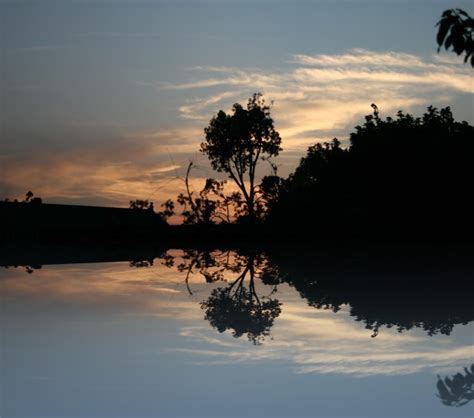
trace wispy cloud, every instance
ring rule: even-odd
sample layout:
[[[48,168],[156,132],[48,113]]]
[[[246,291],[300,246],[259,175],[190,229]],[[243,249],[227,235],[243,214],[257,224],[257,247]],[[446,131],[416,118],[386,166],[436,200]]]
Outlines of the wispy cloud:
[[[303,65],[327,66],[332,67],[337,66],[354,65],[358,66],[395,67],[420,68],[428,68],[433,66],[433,64],[428,63],[416,55],[406,53],[392,52],[375,52],[365,49],[355,48],[344,54],[334,55],[321,54],[312,56],[301,54],[294,55],[292,62]]]
[[[199,113],[201,109],[206,108],[206,109],[215,104],[220,103],[224,100],[236,96],[236,92],[224,92],[219,94],[208,97],[204,99],[189,99],[187,104],[180,107],[179,110],[181,117],[187,119],[198,120],[202,121],[206,120],[206,116]]]
[[[190,158],[205,163],[198,147],[203,139],[203,130],[213,116],[221,109],[229,112],[234,102],[245,103],[250,95],[258,91],[274,102],[272,115],[283,140],[283,150],[277,162],[280,175],[286,176],[293,170],[308,146],[318,141],[338,138],[345,142],[354,126],[362,123],[364,115],[371,112],[370,103],[377,103],[382,117],[392,115],[400,109],[418,113],[428,105],[445,106],[461,95],[472,95],[473,87],[471,69],[452,57],[438,54],[428,59],[412,54],[389,51],[378,52],[355,48],[342,54],[293,55],[284,67],[275,69],[233,67],[229,66],[195,66],[189,68],[189,79],[172,84],[164,80],[133,80],[134,84],[158,90],[171,98],[179,119],[166,121],[166,125],[128,128],[118,121],[97,124],[93,121],[75,119],[65,128],[45,138],[34,131],[22,133],[14,132],[10,141],[8,132],[4,132],[6,145],[1,153],[10,155],[2,164],[2,178],[0,184],[0,198],[22,196],[29,188],[47,200],[125,206],[130,199],[147,198],[160,202],[176,196],[182,185],[176,174],[183,175]],[[84,34],[110,37],[129,36],[137,37],[152,35],[147,33],[104,32]],[[198,188],[205,177],[216,176],[209,167],[208,172],[195,172]],[[32,141],[42,144],[34,153],[25,153],[25,145]],[[38,45],[24,49],[30,51],[46,51],[55,46]],[[9,86],[13,89],[38,88],[42,86]],[[263,166],[260,174],[266,174],[267,166]]]
[[[370,104],[375,102],[387,116],[400,109],[411,111],[443,100],[446,104],[458,94],[471,94],[473,85],[470,69],[435,55],[429,60],[413,54],[394,52],[378,52],[362,49],[353,49],[343,54],[293,55],[289,68],[270,71],[261,69],[218,66],[205,67],[201,66],[190,68],[194,80],[173,84],[163,84],[161,88],[192,91],[195,97],[190,103],[184,104],[178,108],[183,118],[200,122],[206,121],[221,108],[228,109],[235,101],[244,102],[254,91],[260,91],[275,102],[273,113],[277,127],[282,135],[284,149],[300,150],[316,140],[336,136],[347,137],[349,130],[361,121],[363,115],[371,111]],[[215,92],[211,95],[197,93],[211,88]]]
[[[434,374],[441,370],[454,370],[469,363],[472,356],[472,348],[468,345],[457,345],[442,339],[435,339],[419,333],[406,333],[402,335],[393,330],[385,329],[376,339],[371,339],[366,330],[344,312],[334,313],[327,315],[327,311],[319,311],[308,306],[303,307],[296,301],[285,304],[282,314],[272,332],[272,339],[264,342],[257,350],[242,339],[237,340],[226,334],[216,337],[211,335],[208,328],[195,326],[182,329],[181,335],[190,341],[209,344],[206,348],[176,348],[176,350],[191,355],[194,363],[205,366],[228,364],[228,362],[250,364],[265,361],[275,361],[289,363],[297,374],[343,374],[361,378],[380,375],[403,375],[429,371]]]

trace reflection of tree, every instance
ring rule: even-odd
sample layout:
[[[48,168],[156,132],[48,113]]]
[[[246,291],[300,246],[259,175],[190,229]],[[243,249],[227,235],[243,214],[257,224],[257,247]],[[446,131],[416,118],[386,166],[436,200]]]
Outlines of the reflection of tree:
[[[189,294],[194,295],[189,283],[189,279],[192,274],[200,274],[207,283],[225,282],[228,275],[239,275],[227,286],[213,289],[209,298],[201,303],[201,307],[205,312],[205,319],[220,332],[233,329],[233,335],[238,338],[245,334],[255,344],[260,344],[269,334],[275,318],[280,314],[281,310],[279,300],[269,297],[276,291],[276,285],[281,281],[275,278],[279,272],[268,263],[268,258],[262,254],[245,254],[233,251],[217,251],[185,250],[180,262],[176,265],[174,257],[168,254],[163,257],[163,263],[169,267],[175,266],[181,272],[185,273],[185,281]],[[264,284],[273,286],[271,293],[267,296],[259,296],[256,289],[256,280],[261,280]]]
[[[357,321],[363,322],[366,328],[372,331],[372,337],[377,336],[381,327],[394,328],[401,332],[416,328],[422,328],[431,336],[437,334],[449,335],[456,324],[466,324],[473,319],[469,301],[462,302],[457,299],[450,299],[445,284],[432,282],[428,284],[423,280],[419,283],[410,283],[405,280],[397,283],[392,282],[386,283],[383,278],[377,282],[352,278],[352,280],[335,280],[301,281],[293,282],[303,297],[307,298],[310,305],[317,308],[330,309],[336,312],[344,305],[349,306],[351,316]],[[463,287],[467,292],[469,286],[465,282]]]
[[[205,310],[205,317],[211,324],[215,328],[221,333],[229,329],[233,329],[233,337],[239,337],[247,333],[247,338],[255,344],[261,343],[270,333],[270,329],[273,325],[274,319],[279,316],[281,310],[279,300],[265,297],[260,300],[257,294],[255,286],[256,267],[258,268],[259,261],[257,257],[251,256],[247,259],[247,264],[240,275],[228,287],[220,287],[213,290],[209,298],[201,304],[201,308]],[[247,275],[249,275],[249,283],[248,288],[245,287],[244,282]]]
[[[363,323],[367,329],[372,330],[372,337],[376,337],[382,327],[396,328],[400,333],[415,328],[421,328],[430,336],[437,334],[449,335],[457,324],[466,324],[474,320],[472,308],[472,295],[473,285],[468,273],[472,270],[472,261],[463,266],[463,258],[447,259],[446,264],[433,268],[437,262],[436,257],[429,257],[423,261],[418,258],[402,258],[395,255],[392,264],[389,257],[385,256],[378,260],[374,258],[347,258],[321,255],[318,259],[312,260],[304,256],[289,257],[286,255],[278,259],[279,269],[286,274],[285,281],[295,288],[310,306],[320,309],[329,309],[335,312],[346,306],[355,320]]]
[[[259,282],[276,290],[277,285],[287,283],[296,289],[309,305],[319,309],[329,309],[335,312],[346,306],[354,320],[362,322],[376,337],[383,327],[396,329],[401,332],[417,328],[425,330],[428,335],[443,334],[448,336],[456,325],[469,323],[474,320],[472,308],[472,260],[461,254],[441,257],[434,255],[423,257],[419,254],[403,256],[399,254],[370,257],[348,257],[334,252],[326,253],[322,252],[316,257],[303,251],[289,255],[287,251],[281,253],[274,248],[269,256],[256,252],[186,250],[179,263],[175,264],[174,256],[164,255],[164,264],[170,267],[174,266],[184,274],[189,293],[193,294],[189,281],[191,274],[200,274],[207,283],[229,282],[213,290],[207,300],[201,303],[206,318],[220,333],[230,329],[237,338],[247,333],[248,339],[257,344],[267,336],[274,320],[281,312],[280,303],[269,296],[263,297],[259,296],[254,285]],[[229,276],[237,277],[230,281]]]
[[[460,407],[466,404],[474,399],[474,363],[469,369],[464,367],[464,374],[458,373],[450,378],[446,376],[443,380],[438,376],[437,388],[438,392],[437,396],[439,397],[444,405]]]
[[[214,252],[190,249],[192,250],[185,250],[180,263],[176,266],[179,272],[186,273],[185,281],[189,294],[193,294],[189,284],[189,275],[198,273],[205,278],[206,283],[212,283],[224,280],[224,273],[238,273],[242,268],[245,263],[245,258],[236,253],[229,250],[225,251],[216,251]],[[169,268],[174,265],[174,258],[171,262],[169,255],[167,260]]]
[[[42,268],[42,265],[16,265],[10,266],[4,265],[6,266],[1,266],[7,269],[11,267],[15,268],[22,267],[23,267],[26,273],[31,274],[36,270],[38,270]]]
[[[129,266],[131,267],[140,268],[149,267],[153,266],[153,259],[149,259],[151,260],[133,260],[129,262]]]

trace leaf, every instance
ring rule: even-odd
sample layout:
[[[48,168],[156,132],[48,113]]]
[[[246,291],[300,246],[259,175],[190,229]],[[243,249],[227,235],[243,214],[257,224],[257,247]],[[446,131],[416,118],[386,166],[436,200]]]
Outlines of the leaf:
[[[456,8],[457,13],[463,16],[468,17],[470,16],[463,10],[458,8],[457,10]]]
[[[446,50],[448,50],[450,46],[451,46],[453,42],[453,37],[451,33],[446,39],[444,45]]]
[[[442,15],[444,17],[451,17],[452,15],[452,10],[448,9],[450,10],[445,10]]]
[[[446,36],[449,30],[450,25],[448,21],[446,20],[441,20],[439,23],[439,29],[437,35],[437,42],[439,46],[440,47],[441,47]],[[438,50],[439,52],[439,47]]]
[[[465,43],[464,38],[461,36],[455,36],[453,40],[453,48],[457,55],[461,55],[464,50],[464,47]]]

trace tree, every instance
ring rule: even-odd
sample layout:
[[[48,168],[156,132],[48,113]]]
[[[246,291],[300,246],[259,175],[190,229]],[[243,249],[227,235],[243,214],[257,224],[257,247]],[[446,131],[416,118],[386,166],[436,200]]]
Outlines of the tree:
[[[144,200],[136,199],[137,200],[130,201],[129,204],[129,208],[132,209],[149,210],[153,210],[153,202],[149,202],[148,200]]]
[[[246,110],[238,103],[233,105],[232,114],[227,114],[221,110],[210,122],[209,126],[204,130],[206,139],[201,145],[201,152],[207,155],[213,168],[219,172],[224,172],[236,183],[244,198],[249,219],[255,221],[255,209],[257,186],[255,182],[257,162],[279,155],[281,140],[279,133],[275,129],[273,121],[270,115],[270,106],[266,104],[261,94],[256,92],[248,101]]]
[[[180,205],[184,207],[182,214],[184,220],[184,224],[199,224],[210,225],[216,223],[231,223],[231,220],[241,215],[242,198],[240,193],[235,192],[225,196],[224,189],[225,181],[219,181],[211,178],[207,178],[201,191],[197,192],[197,197],[195,197],[195,192],[191,190],[189,183],[189,177],[194,163],[190,161],[184,182],[185,182],[186,194],[182,193],[178,195],[177,200]]]
[[[163,221],[167,222],[169,218],[173,216],[175,214],[174,209],[174,202],[170,199],[166,200],[161,206],[164,210],[157,212],[157,214]]]
[[[447,51],[450,48],[458,55],[465,53],[464,62],[466,63],[470,59],[471,66],[474,67],[474,19],[469,16],[466,12],[460,9],[451,9],[443,12],[441,19],[437,24],[439,27],[437,35],[438,53],[443,45]]]
[[[299,231],[303,234],[335,236],[339,234],[359,236],[412,237],[428,238],[469,237],[474,231],[472,196],[470,192],[473,186],[472,161],[474,154],[474,128],[466,122],[456,122],[450,108],[438,109],[430,106],[422,117],[418,117],[399,111],[395,118],[380,119],[377,107],[373,105],[374,113],[366,116],[365,123],[350,134],[350,148],[342,149],[337,140],[330,143],[320,144],[310,147],[294,173],[283,184],[277,203],[270,212],[269,220],[275,227],[284,228],[286,219],[292,217],[291,231]]]

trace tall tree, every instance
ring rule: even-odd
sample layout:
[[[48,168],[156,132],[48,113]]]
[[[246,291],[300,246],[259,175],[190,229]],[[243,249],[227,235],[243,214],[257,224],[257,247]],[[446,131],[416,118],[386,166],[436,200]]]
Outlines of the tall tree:
[[[255,209],[257,188],[256,181],[256,169],[259,161],[279,155],[281,140],[279,133],[275,129],[273,120],[270,115],[270,106],[265,101],[260,93],[255,93],[248,101],[246,109],[238,103],[234,104],[231,115],[221,110],[216,116],[212,118],[209,125],[205,130],[205,140],[201,145],[201,152],[207,155],[213,168],[219,172],[225,172],[235,182],[242,193],[247,207],[247,212],[251,221],[255,221]]]

